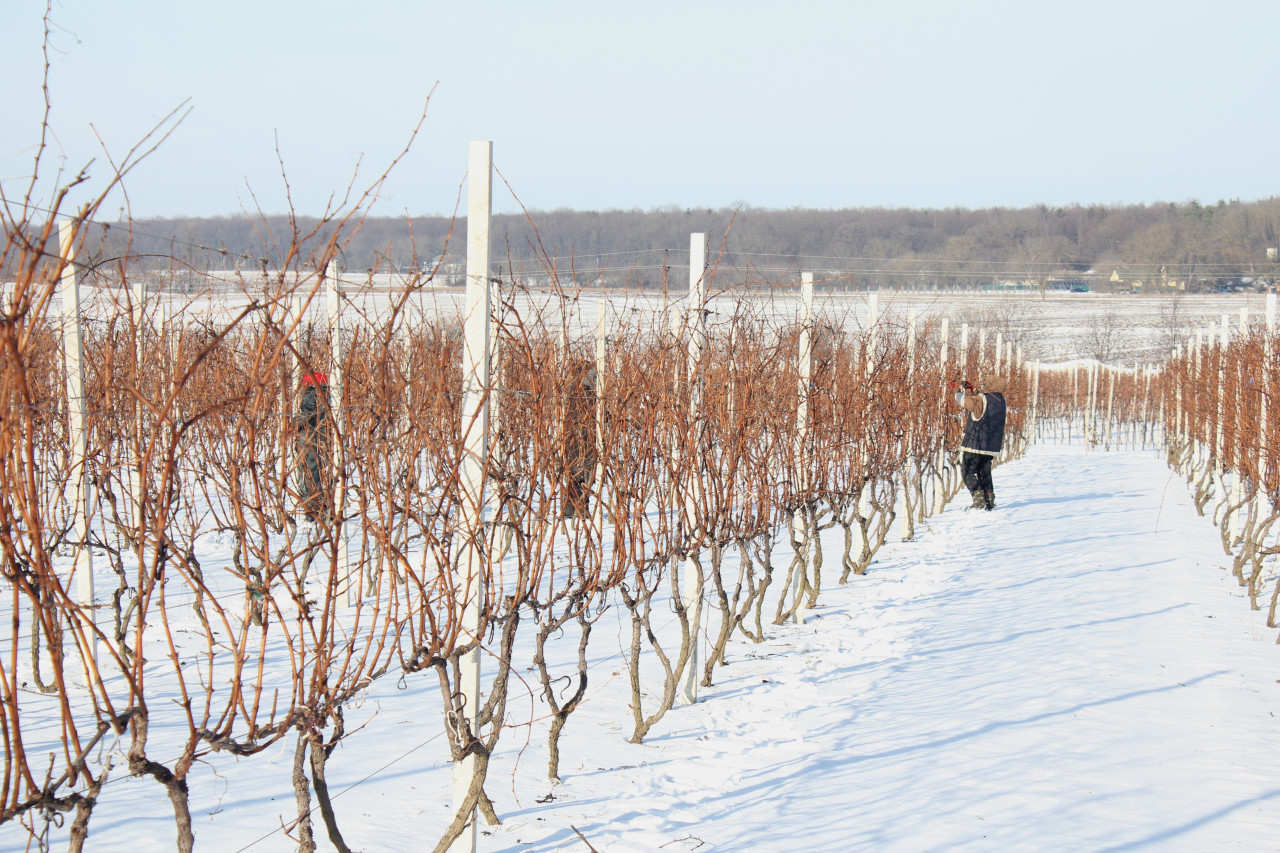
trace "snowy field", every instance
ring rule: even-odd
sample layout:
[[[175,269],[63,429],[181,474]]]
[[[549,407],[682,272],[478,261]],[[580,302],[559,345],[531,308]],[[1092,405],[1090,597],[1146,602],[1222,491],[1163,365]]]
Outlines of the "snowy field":
[[[733,642],[727,667],[697,705],[674,708],[641,745],[630,745],[621,607],[607,612],[593,636],[590,699],[569,720],[562,743],[561,785],[546,782],[546,707],[523,686],[513,686],[508,729],[491,766],[488,788],[505,823],[481,829],[481,851],[588,851],[633,851],[1280,850],[1280,768],[1269,756],[1280,727],[1280,647],[1231,576],[1214,527],[1195,513],[1184,485],[1154,452],[1104,453],[1047,443],[995,473],[1000,508],[993,513],[964,512],[961,499],[919,529],[915,542],[890,540],[864,578],[827,590],[804,626],[774,627],[763,645]],[[418,851],[438,839],[449,812],[449,772],[435,685],[419,676],[401,684],[379,682],[348,716],[349,738],[328,763],[339,824],[353,850]],[[290,783],[291,739],[272,753],[240,761],[221,754],[192,772],[192,806],[198,851],[273,851],[297,849],[278,828],[296,814]],[[120,768],[93,814],[88,849],[157,853],[173,849],[173,822],[167,800],[155,782],[127,778]],[[0,829],[0,851],[24,850],[25,834],[13,824]],[[333,849],[317,824],[319,849]]]
[[[808,850],[943,851],[964,850],[1280,850],[1280,768],[1267,756],[1280,730],[1280,648],[1230,576],[1215,532],[1155,454],[1089,453],[1073,447],[1040,446],[995,474],[1002,506],[994,513],[963,512],[955,503],[912,542],[888,545],[865,579],[824,594],[824,605],[802,627],[779,629],[765,646],[735,648],[734,663],[702,704],[678,710],[646,747],[611,745],[607,724],[587,743],[575,742],[578,769],[545,805],[529,804],[509,817],[486,850],[575,850],[572,824],[599,850]]]
[[[958,337],[961,324],[968,323],[976,336],[984,328],[993,342],[997,333],[1023,349],[1025,358],[1046,362],[1090,358],[1131,367],[1139,363],[1162,364],[1176,343],[1183,343],[1187,335],[1224,321],[1237,328],[1243,312],[1248,323],[1264,322],[1266,294],[1201,294],[1168,296],[1099,293],[1065,294],[882,291],[874,295],[879,322],[904,326],[913,311],[921,324],[948,318],[953,338]],[[605,295],[586,289],[565,299],[547,292],[523,291],[510,299],[514,309],[503,316],[506,323],[530,323],[539,316],[555,329],[567,313],[566,325],[574,338],[595,336],[601,304],[608,301],[607,333],[612,334],[622,325],[664,328],[663,314],[684,303],[676,292],[667,300],[650,292]],[[799,312],[799,284],[744,296],[736,293],[711,297],[707,322],[712,331],[741,311],[772,324],[794,320]],[[181,310],[186,322],[223,322],[247,303],[243,293],[228,292],[218,296],[162,294],[158,314],[168,317]],[[387,317],[393,301],[386,288],[366,289],[364,280],[345,281],[343,325],[377,324]],[[410,327],[424,318],[461,316],[466,304],[461,288],[423,288],[401,304],[404,320]],[[828,293],[818,290],[814,309],[825,321],[865,328],[871,313],[872,293]],[[125,300],[120,293],[109,291],[87,291],[87,315],[104,319],[118,313]],[[327,297],[320,287],[308,303],[308,316],[314,322],[328,323]]]

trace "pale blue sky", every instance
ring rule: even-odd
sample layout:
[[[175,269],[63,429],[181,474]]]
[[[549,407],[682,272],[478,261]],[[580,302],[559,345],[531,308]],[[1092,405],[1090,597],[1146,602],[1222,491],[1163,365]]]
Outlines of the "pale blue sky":
[[[277,135],[299,213],[319,213],[331,191],[341,193],[362,153],[361,182],[377,175],[406,140],[434,85],[423,133],[387,185],[376,213],[451,213],[464,174],[468,139],[493,139],[497,166],[530,208],[716,207],[741,203],[759,207],[930,207],[1248,199],[1280,195],[1280,2],[1265,0],[1041,3],[943,0],[631,3],[363,0],[222,0],[218,4],[150,0],[54,0],[51,87],[55,141],[49,165],[74,167],[99,154],[91,125],[117,155],[187,97],[194,109],[173,135],[127,182],[133,215],[233,214],[255,194],[264,211],[279,212],[287,206],[274,148]],[[11,196],[29,173],[40,121],[42,1],[6,0],[0,7],[0,72],[6,82],[0,131],[0,178]],[[495,189],[496,210],[514,208],[500,182]]]

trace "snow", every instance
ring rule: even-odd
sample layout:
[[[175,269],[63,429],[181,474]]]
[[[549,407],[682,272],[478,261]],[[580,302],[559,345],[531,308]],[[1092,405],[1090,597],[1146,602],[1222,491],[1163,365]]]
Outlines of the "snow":
[[[1264,317],[1267,295],[1258,293],[1145,295],[1097,293],[1083,294],[901,291],[887,290],[876,293],[881,322],[904,325],[911,310],[918,312],[920,323],[949,318],[953,339],[967,322],[976,338],[984,327],[993,339],[996,334],[1024,348],[1028,359],[1052,362],[1088,359],[1097,352],[1094,329],[1111,329],[1114,333],[1109,361],[1115,364],[1162,363],[1176,344],[1213,323],[1239,324],[1242,309],[1251,323]],[[576,334],[595,330],[602,301],[612,306],[612,323],[651,319],[667,311],[668,299],[650,292],[544,291],[533,289],[510,293],[512,316],[527,320],[534,316],[545,316],[553,329],[561,312],[569,313],[569,328]],[[180,314],[203,321],[226,322],[248,304],[247,293],[236,288],[234,275],[214,271],[206,275],[228,282],[222,291],[189,295],[150,292],[147,298],[157,305],[161,318]],[[714,294],[709,303],[708,325],[712,330],[743,310],[753,315],[792,319],[798,310],[798,287],[782,286],[762,292]],[[370,289],[350,280],[344,297],[346,325],[383,322],[389,315],[392,299],[384,288]],[[835,293],[819,290],[815,305],[816,314],[827,321],[857,325],[867,323],[871,292]],[[423,317],[458,316],[463,310],[463,291],[421,286],[402,308],[409,323]],[[127,300],[116,290],[86,290],[86,309],[90,316],[106,320],[117,315]],[[310,301],[308,311],[312,321],[325,318],[326,297],[322,290]],[[682,303],[682,295],[672,293],[670,304]]]
[[[574,850],[565,827],[572,823],[599,850],[894,850],[1263,850],[1280,828],[1280,769],[1262,755],[1280,729],[1275,635],[1250,608],[1227,570],[1216,533],[1153,453],[1087,453],[1075,447],[1038,446],[1025,460],[997,469],[998,511],[978,514],[952,506],[910,542],[888,545],[865,579],[824,593],[822,606],[802,627],[774,629],[774,639],[753,649],[739,646],[720,683],[698,706],[676,710],[659,735],[643,747],[610,746],[607,732],[574,744],[580,770],[555,791],[556,802],[510,813],[491,850]]]
[[[622,647],[627,640],[622,607],[607,612],[593,635],[590,700],[570,717],[562,740],[561,785],[546,781],[546,706],[522,686],[512,687],[511,724],[491,765],[488,790],[504,823],[481,829],[483,851],[587,851],[575,828],[598,851],[1268,850],[1280,835],[1280,766],[1269,757],[1280,728],[1280,655],[1275,636],[1236,583],[1211,520],[1197,516],[1184,484],[1154,451],[1091,451],[1072,445],[1040,444],[994,472],[999,508],[991,513],[964,511],[962,498],[918,528],[915,541],[886,543],[866,576],[837,587],[830,569],[820,603],[803,625],[772,627],[761,645],[736,639],[713,688],[703,688],[697,705],[673,708],[641,746],[632,743]],[[328,764],[339,824],[353,850],[429,850],[449,816],[450,779],[433,682],[377,682],[347,720],[351,736]],[[295,850],[277,827],[296,813],[289,781],[293,739],[268,754],[241,760],[219,755],[193,773],[191,786],[197,850]],[[173,823],[167,800],[154,782],[123,778],[121,769],[93,814],[88,849],[173,850]],[[0,851],[25,849],[25,833],[12,823],[0,828]],[[827,540],[828,567],[839,555],[839,530]],[[566,635],[555,654],[567,661],[577,639]],[[317,819],[319,849],[332,849]]]

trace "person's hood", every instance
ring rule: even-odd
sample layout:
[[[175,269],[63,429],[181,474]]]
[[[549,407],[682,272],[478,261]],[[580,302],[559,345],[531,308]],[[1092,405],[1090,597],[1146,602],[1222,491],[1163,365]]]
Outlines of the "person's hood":
[[[1006,391],[1008,384],[1007,378],[1002,376],[987,376],[981,381],[980,390],[984,392],[1002,394]]]

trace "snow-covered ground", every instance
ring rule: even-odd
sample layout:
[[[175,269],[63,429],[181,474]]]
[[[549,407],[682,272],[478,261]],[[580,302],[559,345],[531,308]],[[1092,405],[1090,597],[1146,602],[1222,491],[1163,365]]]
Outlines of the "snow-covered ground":
[[[993,513],[963,512],[960,500],[918,530],[916,541],[887,543],[866,577],[826,590],[803,626],[773,627],[765,644],[734,641],[726,667],[696,705],[674,708],[641,745],[631,745],[620,607],[606,614],[593,637],[590,700],[570,718],[562,744],[561,785],[545,781],[545,705],[514,686],[509,729],[491,768],[488,789],[505,823],[481,829],[481,851],[588,851],[627,851],[1280,850],[1280,769],[1271,752],[1280,730],[1280,647],[1231,576],[1214,527],[1195,513],[1184,485],[1154,452],[1098,452],[1047,443],[995,472],[1000,509]],[[341,828],[353,849],[403,852],[430,848],[449,814],[449,780],[434,686],[419,678],[399,686],[380,682],[347,720],[354,732],[329,763],[329,779]],[[278,827],[296,814],[289,784],[292,744],[240,762],[223,755],[193,773],[192,791],[197,850],[295,850]],[[107,786],[90,826],[89,850],[173,850],[173,823],[166,799],[155,782],[123,778]],[[0,829],[0,850],[24,849],[22,833],[13,824]],[[317,823],[320,849],[332,849]]]
[[[1026,358],[1049,362],[1093,357],[1112,364],[1163,363],[1175,345],[1184,344],[1189,333],[1225,322],[1237,330],[1243,317],[1248,324],[1264,321],[1267,295],[1257,293],[1148,295],[1098,293],[1060,294],[884,291],[874,294],[879,320],[905,328],[909,314],[915,311],[921,324],[948,318],[953,339],[959,336],[962,323],[970,324],[975,336],[985,329],[993,344],[997,333],[1023,349]],[[623,324],[665,327],[670,304],[683,304],[682,295],[674,292],[669,299],[651,293],[569,293],[567,298],[544,291],[522,292],[514,296],[507,323],[528,323],[540,315],[551,329],[559,329],[561,312],[569,312],[568,326],[574,337],[594,334],[602,301],[610,303],[609,334]],[[747,295],[733,293],[712,297],[707,318],[712,331],[738,313],[779,322],[794,320],[799,309],[799,288],[784,286]],[[246,304],[245,293],[230,288],[216,296],[150,293],[147,299],[161,303],[148,310],[162,318],[181,311],[187,322],[225,322]],[[402,306],[404,321],[412,326],[424,318],[459,316],[466,303],[462,289],[423,288]],[[352,281],[344,294],[344,325],[386,322],[392,302],[385,288],[366,289],[363,281]],[[871,311],[871,292],[835,293],[818,292],[814,311],[827,322],[866,327]],[[120,313],[125,297],[116,291],[86,291],[86,310],[89,317],[106,318]],[[308,304],[309,319],[327,322],[327,296],[322,288]]]
[[[1280,728],[1280,647],[1230,575],[1215,531],[1154,453],[1089,453],[1077,447],[1038,446],[1024,460],[996,470],[999,510],[978,514],[953,506],[930,522],[914,542],[888,545],[865,579],[828,592],[805,626],[774,629],[771,641],[753,648],[738,646],[718,685],[696,706],[676,710],[646,746],[622,745],[620,735],[598,722],[569,749],[566,780],[548,804],[524,801],[483,846],[496,850],[586,850],[569,829],[572,824],[599,850],[1062,850],[1280,850],[1280,768],[1270,756]]]

